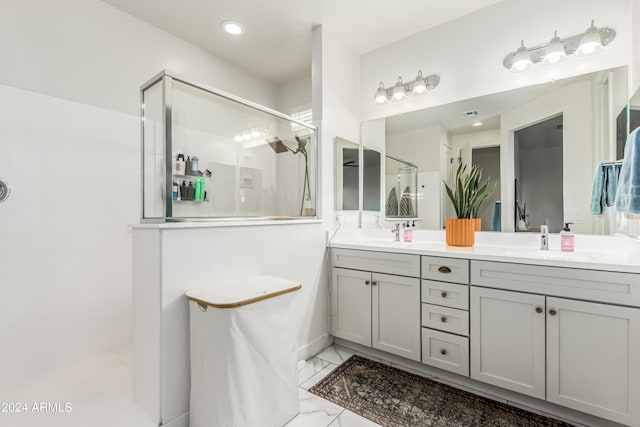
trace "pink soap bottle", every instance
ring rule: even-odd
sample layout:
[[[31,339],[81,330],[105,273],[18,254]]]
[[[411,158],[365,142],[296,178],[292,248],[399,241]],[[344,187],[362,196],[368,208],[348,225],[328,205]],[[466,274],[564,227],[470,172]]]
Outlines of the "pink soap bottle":
[[[411,242],[412,240],[412,230],[410,227],[409,222],[407,222],[404,226],[404,242]]]
[[[565,227],[562,230],[560,234],[561,244],[561,251],[574,251],[575,246],[574,235],[571,231],[569,227],[570,223],[565,223]]]

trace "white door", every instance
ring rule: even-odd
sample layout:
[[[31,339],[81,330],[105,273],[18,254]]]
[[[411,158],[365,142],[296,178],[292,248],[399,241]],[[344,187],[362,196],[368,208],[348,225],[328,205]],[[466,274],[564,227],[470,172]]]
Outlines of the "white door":
[[[374,348],[398,355],[413,360],[420,361],[421,344],[420,305],[420,279],[373,273],[371,282],[373,299],[372,307],[373,317],[373,333],[372,344]]]
[[[540,295],[472,287],[470,303],[471,345],[470,355],[471,363],[471,378],[541,399],[545,399],[545,297]]]
[[[640,371],[638,367],[640,360],[640,310],[631,308],[547,297],[547,400],[564,406],[629,425],[640,426]]]
[[[332,334],[337,337],[371,347],[371,273],[333,267],[332,272],[331,312],[332,318]]]

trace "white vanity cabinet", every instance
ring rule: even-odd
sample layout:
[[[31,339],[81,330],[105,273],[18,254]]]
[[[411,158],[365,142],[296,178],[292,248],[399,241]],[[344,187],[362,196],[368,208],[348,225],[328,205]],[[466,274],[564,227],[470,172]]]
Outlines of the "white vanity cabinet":
[[[332,334],[337,337],[414,360],[420,361],[420,282],[419,278],[420,264],[420,257],[416,255],[392,254],[381,252],[340,249],[332,249],[331,315]]]
[[[471,347],[471,378],[624,424],[640,426],[640,308],[582,301],[571,298],[585,299],[597,294],[599,299],[617,302],[621,300],[620,293],[628,292],[627,303],[633,304],[639,275],[633,274],[479,261],[471,261],[471,284],[504,289],[495,289],[472,286],[470,299]]]

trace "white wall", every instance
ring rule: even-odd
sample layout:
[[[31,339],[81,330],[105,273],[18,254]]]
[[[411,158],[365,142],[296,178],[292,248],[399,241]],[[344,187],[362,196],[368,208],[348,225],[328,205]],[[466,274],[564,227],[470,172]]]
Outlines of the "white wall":
[[[275,106],[277,110],[287,114],[291,114],[295,111],[297,107],[306,106],[311,109],[312,95],[312,85],[311,76],[310,72],[293,81],[280,85],[276,87],[276,102]]]
[[[439,157],[440,149],[440,137],[441,125],[435,125],[415,130],[386,135],[386,154],[393,157],[412,163],[418,166],[418,171],[438,171],[440,168],[440,161]]]
[[[507,90],[599,70],[628,64],[631,47],[631,0],[615,0],[604,2],[593,0],[568,0],[564,1],[542,0],[534,2],[523,0],[506,0],[458,19],[391,44],[363,55],[361,59],[361,104],[363,120],[373,119]],[[529,46],[548,42],[556,29],[561,37],[583,33],[594,17],[598,26],[610,26],[616,30],[618,36],[602,53],[590,57],[572,58],[551,67],[536,66],[522,73],[512,73],[502,66],[503,58],[518,47],[521,39]],[[440,85],[426,95],[380,105],[373,103],[373,95],[380,81],[390,86],[400,74],[405,80],[412,80],[420,68],[425,76],[436,72],[441,78]]]
[[[140,168],[139,88],[148,78],[165,68],[266,105],[276,105],[276,88],[189,44],[98,1],[4,0],[0,23],[0,55],[3,59],[0,75],[0,172],[13,188],[12,197],[0,208],[0,269],[3,273],[0,301],[5,326],[0,334],[4,349],[0,358],[0,385],[10,385],[57,365],[65,364],[106,351],[130,351],[131,327],[131,243],[127,224],[137,223],[140,215]],[[326,311],[327,278],[315,257],[324,250],[324,231],[309,225],[313,247],[298,247],[298,256],[313,258],[316,265],[305,277],[314,279],[305,285],[304,307],[317,303],[319,312]],[[300,347],[316,340],[328,340],[326,319],[316,313],[301,312]],[[260,239],[259,244],[267,248],[289,229],[285,226],[270,226],[257,234],[252,226],[233,230],[233,239],[245,242]],[[260,261],[280,262],[276,250],[260,255]],[[230,233],[214,231],[211,244],[220,244]],[[340,85],[343,69],[337,68],[332,76],[335,85]],[[350,127],[356,131],[340,133],[357,141],[357,121]],[[334,87],[334,105],[341,102]],[[326,62],[333,68],[342,58]],[[243,261],[249,265],[255,260],[249,255]],[[339,117],[345,111],[337,109],[331,110]],[[332,195],[332,185],[322,187]],[[352,74],[358,81],[358,68]]]
[[[275,106],[276,100],[274,87],[240,69],[217,58],[199,48],[97,0],[57,0],[53,2],[46,0],[2,0],[3,12],[0,16],[0,51],[4,64],[0,72],[0,83],[118,111],[139,115],[139,87],[164,68],[264,105]]]
[[[472,149],[485,147],[496,146],[500,144],[500,129],[493,129],[491,130],[487,130],[455,135],[450,136],[454,155],[457,156],[461,151],[468,157],[461,160],[470,166],[471,163],[471,153]]]
[[[640,27],[637,25],[632,25],[632,54],[631,71],[630,86],[629,90],[630,96],[640,89]],[[630,18],[632,23],[636,23],[640,22],[640,0],[631,0],[631,11]]]

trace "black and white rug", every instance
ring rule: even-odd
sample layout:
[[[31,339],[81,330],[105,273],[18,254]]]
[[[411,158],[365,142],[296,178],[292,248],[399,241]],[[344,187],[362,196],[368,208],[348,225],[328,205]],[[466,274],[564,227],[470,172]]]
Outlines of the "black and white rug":
[[[437,427],[452,426],[539,427],[564,427],[570,425],[563,422],[529,412],[457,389],[393,367],[358,356],[352,356],[308,391],[348,409],[385,427],[405,426],[410,427],[424,426]]]

